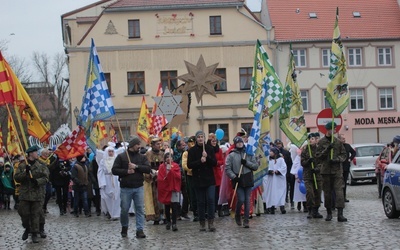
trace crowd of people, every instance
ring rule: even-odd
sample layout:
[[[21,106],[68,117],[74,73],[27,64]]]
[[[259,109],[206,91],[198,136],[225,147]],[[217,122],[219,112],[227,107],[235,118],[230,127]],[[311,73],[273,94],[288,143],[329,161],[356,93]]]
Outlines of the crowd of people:
[[[337,220],[342,223],[348,220],[343,214],[345,203],[350,201],[346,198],[346,184],[350,162],[355,156],[355,151],[346,143],[344,134],[334,135],[335,122],[326,124],[327,133],[321,138],[319,133],[310,133],[306,142],[300,149],[291,143],[286,149],[281,140],[277,139],[270,145],[267,174],[263,177],[262,185],[254,187],[254,172],[261,168],[259,159],[253,155],[246,154],[247,134],[238,131],[231,144],[219,145],[216,135],[212,133],[207,136],[203,131],[198,131],[194,136],[182,137],[177,132],[168,143],[157,137],[152,138],[147,147],[142,147],[140,139],[135,135],[126,143],[110,143],[92,153],[89,147],[86,153],[68,160],[58,159],[57,155],[47,148],[41,149],[36,146],[29,147],[24,154],[0,158],[1,188],[0,206],[6,210],[11,210],[11,200],[14,200],[14,209],[18,210],[24,229],[22,239],[26,240],[31,234],[32,242],[37,243],[38,237],[46,238],[45,225],[45,217],[49,200],[55,194],[60,216],[68,215],[91,217],[94,209],[97,216],[105,215],[109,220],[120,220],[122,237],[128,237],[130,216],[136,219],[136,238],[145,238],[144,228],[146,222],[150,221],[155,225],[164,225],[167,230],[178,231],[178,220],[191,220],[199,223],[199,230],[213,232],[217,228],[215,216],[221,217],[229,215],[229,207],[234,216],[236,224],[245,228],[250,228],[249,219],[254,215],[273,214],[278,207],[282,215],[286,213],[286,203],[293,210],[297,204],[297,210],[307,213],[307,218],[323,218],[319,211],[322,201],[326,209],[326,221],[332,221],[332,211],[337,209]]]

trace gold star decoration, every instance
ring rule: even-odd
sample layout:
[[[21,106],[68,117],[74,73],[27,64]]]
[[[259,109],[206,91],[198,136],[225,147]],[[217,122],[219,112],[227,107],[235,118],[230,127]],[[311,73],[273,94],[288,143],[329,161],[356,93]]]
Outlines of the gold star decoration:
[[[157,105],[157,108],[155,114],[158,115],[164,115],[168,122],[171,122],[174,116],[177,115],[183,114],[183,111],[180,106],[180,103],[182,99],[182,96],[178,95],[172,95],[168,88],[166,88],[162,96],[154,97],[153,98]]]
[[[201,54],[196,66],[186,61],[185,62],[186,67],[189,73],[176,77],[186,83],[184,91],[187,94],[195,91],[196,98],[199,103],[204,93],[206,92],[210,94],[215,97],[216,97],[214,86],[217,83],[225,81],[224,79],[214,74],[217,67],[218,63],[212,65],[207,67],[205,63],[204,59]]]

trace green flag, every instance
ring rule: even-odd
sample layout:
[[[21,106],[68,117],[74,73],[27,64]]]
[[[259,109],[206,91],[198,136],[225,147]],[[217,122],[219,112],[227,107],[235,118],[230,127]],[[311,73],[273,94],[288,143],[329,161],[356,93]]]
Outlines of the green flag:
[[[250,95],[248,109],[255,113],[257,112],[257,105],[260,101],[261,93],[263,82],[267,82],[267,87],[266,100],[269,114],[274,113],[280,106],[283,94],[282,85],[279,78],[276,73],[265,50],[261,44],[259,40],[257,40],[253,71],[251,90]]]
[[[338,24],[339,10],[337,7],[335,26],[333,36],[332,46],[331,51],[330,72],[329,76],[330,80],[327,87],[326,98],[331,106],[334,116],[337,116],[342,113],[344,109],[348,106],[349,100],[349,93],[346,68],[346,60],[344,55],[342,42],[339,28]]]
[[[283,99],[280,111],[280,118],[279,116],[280,126],[281,130],[283,131],[293,144],[300,148],[304,142],[307,138],[307,131],[303,109],[301,95],[299,87],[297,81],[297,77],[293,53],[291,45],[290,46],[290,58],[289,67],[286,79],[286,83],[284,91]]]

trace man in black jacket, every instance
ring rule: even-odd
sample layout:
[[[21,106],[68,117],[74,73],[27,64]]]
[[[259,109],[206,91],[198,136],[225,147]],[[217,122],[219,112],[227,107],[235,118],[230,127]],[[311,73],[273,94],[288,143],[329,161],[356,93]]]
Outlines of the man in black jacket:
[[[346,197],[347,182],[350,170],[350,163],[354,158],[356,156],[356,152],[355,151],[351,146],[350,144],[346,143],[346,139],[344,134],[339,134],[338,138],[343,144],[347,153],[347,159],[342,163],[343,171],[343,176],[344,186],[343,190],[344,196],[344,200],[345,202],[349,202],[349,201]]]
[[[189,149],[187,163],[189,169],[192,169],[192,175],[193,185],[196,195],[200,226],[200,231],[205,231],[205,210],[207,205],[208,225],[209,231],[215,231],[214,223],[215,203],[215,180],[213,167],[214,168],[217,163],[214,151],[210,146],[205,144],[205,139],[203,131],[198,131],[195,136],[196,138],[196,145]]]
[[[143,231],[145,219],[144,214],[144,192],[143,183],[144,179],[143,174],[150,174],[151,169],[150,164],[146,156],[139,153],[140,145],[140,139],[135,135],[129,142],[127,151],[119,154],[115,160],[112,169],[112,173],[119,176],[121,191],[120,195],[121,199],[121,209],[120,220],[122,228],[121,235],[123,237],[127,237],[129,221],[129,216],[128,214],[132,199],[134,202],[136,217],[136,238],[145,238],[146,236]]]

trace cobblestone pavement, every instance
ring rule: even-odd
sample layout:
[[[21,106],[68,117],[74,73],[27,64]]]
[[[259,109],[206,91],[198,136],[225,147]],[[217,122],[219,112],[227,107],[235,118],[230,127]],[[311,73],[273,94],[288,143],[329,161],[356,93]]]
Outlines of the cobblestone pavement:
[[[0,249],[54,249],[58,250],[71,249],[229,249],[354,249],[399,249],[398,240],[400,220],[396,219],[390,220],[384,214],[381,202],[378,198],[376,185],[367,183],[348,187],[348,202],[343,214],[350,220],[345,223],[338,223],[334,214],[334,218],[331,222],[327,222],[323,219],[307,219],[305,213],[287,208],[288,214],[282,215],[279,211],[274,215],[261,215],[250,220],[250,228],[246,229],[237,226],[231,217],[216,218],[217,232],[198,232],[198,222],[187,221],[178,221],[178,232],[167,231],[163,225],[156,226],[149,222],[145,226],[146,239],[139,239],[135,237],[135,222],[134,217],[130,217],[130,226],[127,238],[120,238],[120,221],[110,221],[103,215],[98,217],[94,214],[89,218],[82,217],[76,218],[71,215],[59,216],[54,199],[50,200],[50,213],[46,215],[46,231],[48,235],[46,239],[39,239],[39,243],[35,244],[29,239],[25,241],[21,240],[23,230],[20,219],[16,211],[0,210],[0,217],[1,227],[0,234]],[[325,217],[326,213],[324,207],[321,212]]]

